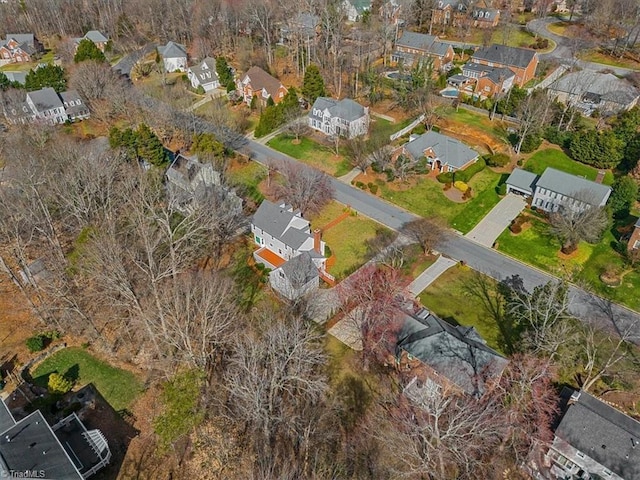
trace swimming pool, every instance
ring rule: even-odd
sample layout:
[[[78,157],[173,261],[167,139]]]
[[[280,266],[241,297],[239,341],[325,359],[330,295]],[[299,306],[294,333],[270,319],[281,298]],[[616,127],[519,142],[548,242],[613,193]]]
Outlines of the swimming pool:
[[[442,97],[449,98],[458,98],[459,94],[459,93],[458,89],[451,87],[443,90],[439,92]]]

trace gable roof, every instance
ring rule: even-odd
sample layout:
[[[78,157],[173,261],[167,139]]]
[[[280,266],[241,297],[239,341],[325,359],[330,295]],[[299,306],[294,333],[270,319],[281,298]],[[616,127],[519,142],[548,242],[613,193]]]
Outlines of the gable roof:
[[[599,205],[608,196],[611,191],[611,187],[577,176],[573,175],[548,167],[539,178],[536,184],[536,188],[544,188],[561,194],[574,199],[580,192],[588,192],[589,198],[578,198],[593,205]]]
[[[405,313],[404,323],[398,338],[397,349],[402,349],[433,369],[439,374],[444,376],[467,393],[476,396],[482,395],[486,380],[500,375],[508,362],[505,358],[489,347],[486,344],[473,327],[454,326],[432,314],[427,309],[422,309],[413,314]]]
[[[26,76],[28,72],[22,71],[5,71],[3,72],[10,81],[17,82],[23,86],[26,82]]]
[[[95,43],[106,43],[109,39],[105,36],[99,31],[95,30],[91,30],[86,33],[83,38],[91,41]]]
[[[361,14],[371,9],[371,4],[372,4],[371,0],[347,0],[354,8],[358,14]]]
[[[638,219],[634,225],[634,227],[639,228],[640,228],[640,218],[638,218]]]
[[[358,119],[362,117],[366,114],[366,108],[351,99],[336,100],[328,97],[318,97],[314,103],[312,108],[309,113],[309,116],[322,118],[322,113],[327,109],[332,117],[343,119],[350,122]]]
[[[60,108],[64,106],[57,92],[52,87],[47,87],[40,90],[33,91],[27,93],[27,97],[33,102],[38,112],[41,112],[55,108]]]
[[[73,90],[68,90],[59,94],[62,101],[64,105],[67,114],[72,115],[88,110],[82,99],[77,91]]]
[[[640,479],[640,423],[587,393],[580,390],[572,395],[571,400],[556,430],[555,435],[608,469],[625,479]]]
[[[35,46],[35,37],[33,33],[27,33],[25,34],[7,34],[5,38],[7,41],[11,39],[15,40],[19,44],[26,44],[30,46]]]
[[[158,48],[160,55],[164,58],[187,58],[186,47],[183,45],[170,41],[164,46],[159,46]]]
[[[295,249],[299,248],[308,238],[312,237],[310,230],[310,223],[302,217],[298,211],[283,203],[278,205],[267,200],[264,200],[254,215],[252,221],[253,225],[289,246]],[[292,225],[296,219],[296,225]]]
[[[441,41],[435,36],[405,30],[396,42],[396,46],[425,51],[426,52],[438,56],[445,56],[451,45]]]
[[[500,11],[496,9],[491,8],[475,7],[473,11],[473,15],[474,19],[488,21],[494,21],[500,13]]]
[[[292,288],[299,289],[315,278],[319,276],[319,273],[317,268],[313,262],[310,252],[304,252],[289,260],[280,267],[283,272],[291,284]]]
[[[534,50],[495,44],[489,46],[480,48],[472,55],[472,61],[478,61],[482,60],[507,66],[512,66],[520,68],[526,68],[536,56],[536,52]]]
[[[521,169],[515,168],[511,174],[510,174],[505,183],[513,186],[521,190],[528,192],[529,194],[533,194],[538,175],[534,173]]]
[[[243,78],[244,79],[249,78],[249,83],[254,91],[265,89],[272,97],[275,97],[282,83],[277,79],[259,67],[257,66],[253,66],[248,70]]]
[[[470,161],[479,156],[479,154],[461,142],[445,135],[433,131],[428,131],[403,146],[412,156],[416,160],[424,156],[424,151],[430,147],[441,161],[456,168],[461,168]]]
[[[0,433],[1,433],[13,426],[16,423],[5,402],[0,398]]]
[[[588,69],[570,73],[563,76],[549,86],[549,90],[565,92],[570,94],[581,95],[594,94],[598,96],[603,100],[626,105],[630,103],[640,95],[638,89],[625,79],[621,79],[610,73],[601,73]]]
[[[216,69],[216,60],[211,57],[206,57],[197,65],[189,67],[188,71],[195,75],[199,83],[202,85],[218,81],[218,75]]]

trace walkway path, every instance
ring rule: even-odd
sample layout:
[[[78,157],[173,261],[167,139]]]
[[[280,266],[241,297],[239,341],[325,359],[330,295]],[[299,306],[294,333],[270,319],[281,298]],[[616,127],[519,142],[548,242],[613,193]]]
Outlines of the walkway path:
[[[396,123],[396,119],[388,115],[387,115],[373,111],[370,112],[371,115],[388,121],[392,123]]]
[[[437,260],[416,278],[408,287],[409,292],[416,298],[421,293],[448,269],[458,263],[457,261],[440,255]]]
[[[340,177],[338,177],[338,180],[347,184],[351,184],[351,183],[356,177],[362,173],[361,169],[356,167],[346,174]]]
[[[465,237],[487,247],[492,247],[496,240],[500,235],[520,213],[526,207],[526,202],[524,198],[520,196],[509,194],[502,199],[472,230],[465,235]]]

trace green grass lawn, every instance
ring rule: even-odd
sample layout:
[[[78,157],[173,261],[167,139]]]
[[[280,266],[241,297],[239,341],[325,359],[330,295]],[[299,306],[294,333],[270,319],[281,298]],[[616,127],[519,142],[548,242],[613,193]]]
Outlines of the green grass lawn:
[[[264,198],[258,187],[259,183],[266,177],[267,173],[266,167],[252,161],[246,161],[248,162],[236,163],[227,171],[227,175],[231,184],[239,187],[244,190],[244,194],[250,197],[257,203],[261,202]]]
[[[508,31],[506,38],[506,45],[513,47],[529,47],[535,40],[535,36],[523,27],[513,26]],[[471,35],[458,40],[462,42],[482,45],[487,31],[480,29],[476,29],[471,32]],[[505,43],[505,33],[503,27],[499,27],[494,30],[489,43],[501,44],[501,45]],[[454,40],[453,36],[451,39]]]
[[[420,295],[420,302],[439,317],[452,323],[467,326],[473,326],[487,343],[491,347],[501,352],[498,340],[499,336],[498,327],[492,318],[486,314],[480,301],[465,291],[465,283],[469,281],[475,273],[467,267],[454,266],[444,273]]]
[[[51,49],[45,52],[40,59],[33,62],[28,62],[10,63],[1,67],[0,68],[1,71],[27,71],[35,68],[38,64],[43,63],[47,64],[54,62],[54,53]]]
[[[342,154],[336,157],[335,153],[332,149],[317,143],[307,137],[302,137],[299,144],[293,144],[294,138],[286,134],[281,134],[266,143],[271,147],[294,158],[298,159],[311,166],[321,170],[333,176],[338,177],[344,175],[349,172],[352,168]]]
[[[613,57],[597,50],[591,50],[587,52],[580,54],[579,58],[584,61],[599,63],[612,66],[633,69],[637,70],[640,69],[640,65],[639,63],[627,58],[623,58]]]
[[[372,138],[377,137],[388,137],[393,134],[401,130],[410,124],[415,118],[410,118],[406,119],[401,122],[396,122],[394,123],[382,118],[372,116],[371,118],[370,135]]]
[[[578,162],[573,160],[562,151],[552,148],[548,148],[537,152],[528,159],[525,165],[525,170],[541,175],[547,167],[551,167],[573,175],[580,176],[592,181],[596,179],[598,173],[598,169]],[[603,180],[604,185],[609,185],[613,184],[614,178],[612,172],[607,171]]]
[[[486,116],[466,109],[462,107],[457,110],[449,105],[436,107],[436,111],[439,116],[456,123],[473,127],[485,133],[490,136],[495,138],[496,142],[508,143],[508,135],[506,129],[498,122],[492,121]]]
[[[487,168],[474,176],[469,183],[474,192],[472,200],[462,203],[456,203],[446,198],[443,192],[443,185],[431,178],[420,178],[415,185],[405,190],[400,191],[390,189],[388,185],[381,185],[380,191],[383,198],[421,216],[428,217],[438,216],[447,221],[451,227],[464,233],[470,231],[486,213],[498,203],[499,197],[496,192],[496,188],[502,176]]]
[[[377,232],[385,228],[376,222],[366,217],[358,215],[354,211],[353,214],[342,221],[338,224],[323,232],[323,239],[336,257],[336,262],[334,266],[330,267],[329,272],[339,280],[345,278],[368,260],[366,241],[376,236]],[[345,206],[337,202],[333,201],[322,210],[318,215],[311,219],[311,229],[321,228],[345,212]]]
[[[70,347],[59,351],[50,356],[34,369],[32,373],[35,384],[46,387],[50,373],[56,372],[74,380],[76,386],[93,383],[101,394],[114,409],[118,411],[130,407],[143,388],[142,382],[132,373],[112,366],[98,359],[82,348]]]

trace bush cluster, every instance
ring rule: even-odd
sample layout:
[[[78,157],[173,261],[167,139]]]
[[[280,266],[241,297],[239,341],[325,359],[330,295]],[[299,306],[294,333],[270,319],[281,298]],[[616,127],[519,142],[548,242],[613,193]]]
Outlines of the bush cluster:
[[[435,178],[441,183],[453,183],[453,181],[461,181],[467,183],[478,173],[486,167],[486,163],[484,159],[480,158],[478,161],[467,168],[463,170],[456,171],[454,179],[454,172],[445,172],[440,174]]]
[[[469,187],[465,182],[458,180],[454,182],[454,187],[463,193],[465,193],[469,188]]]
[[[485,158],[486,164],[492,167],[502,167],[507,165],[510,161],[510,157],[503,153],[496,153],[498,154],[488,155]]]
[[[30,352],[33,353],[43,350],[52,341],[60,338],[61,336],[59,332],[55,330],[51,330],[33,336],[28,338],[25,343]]]

